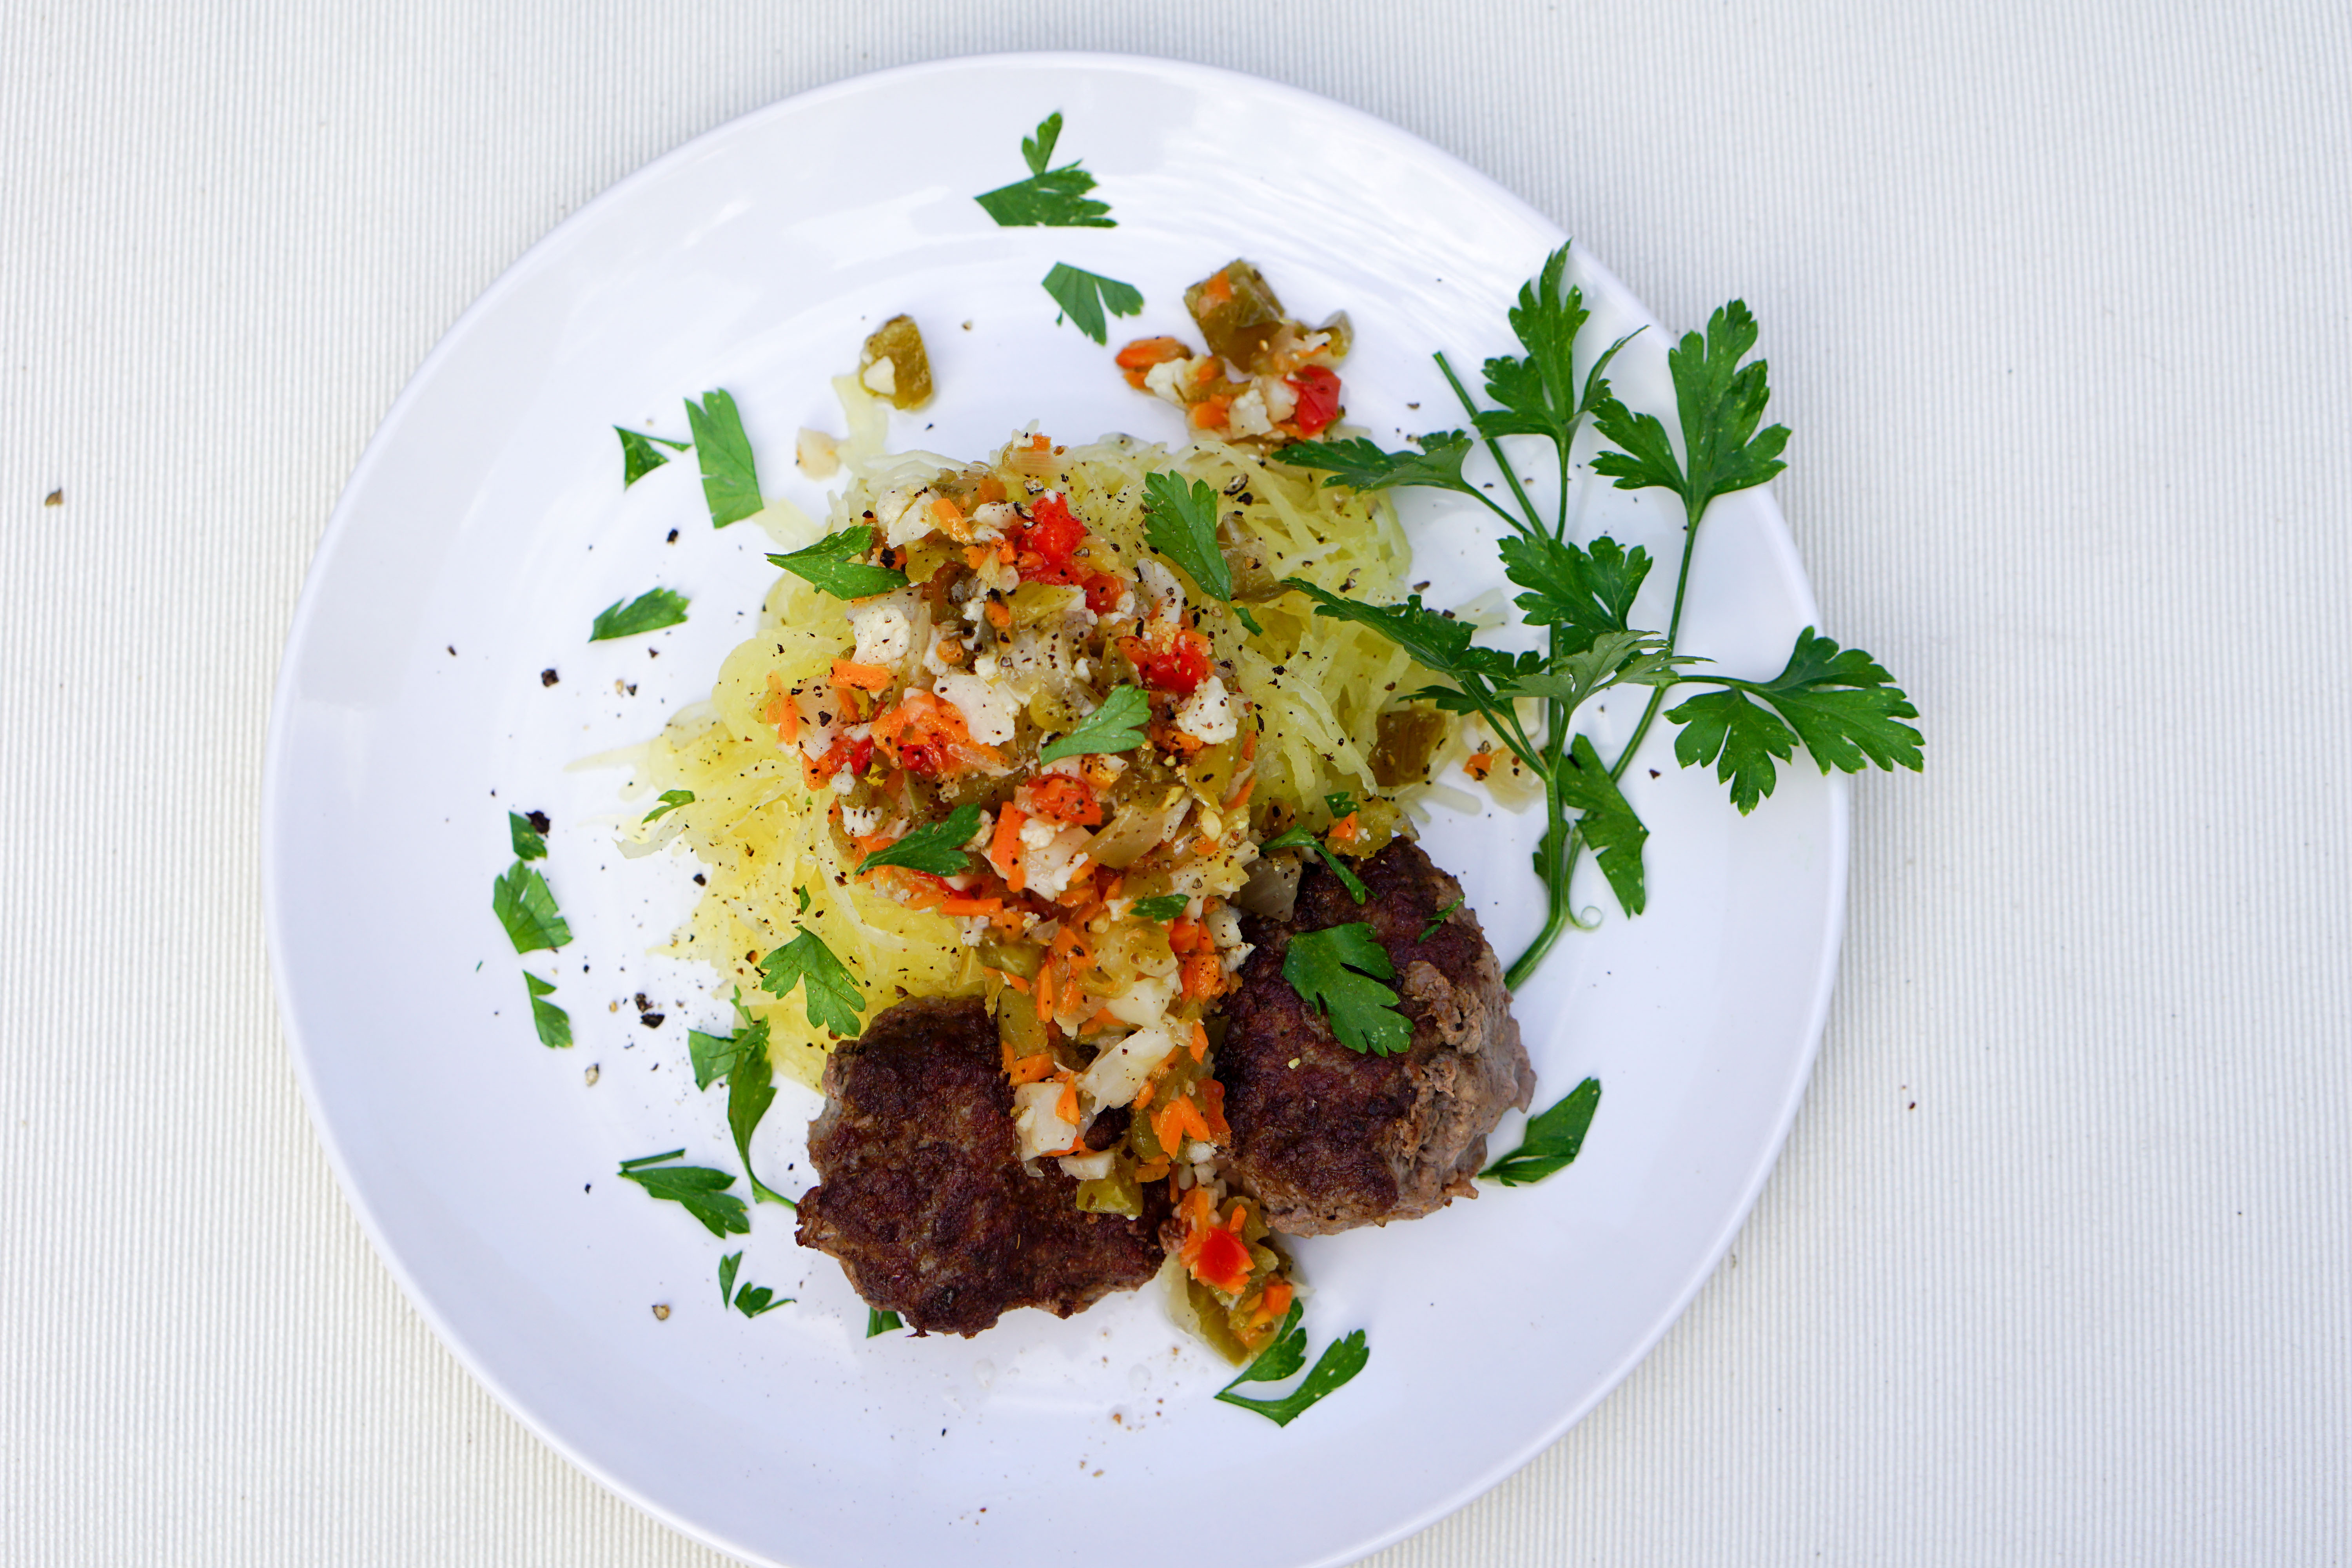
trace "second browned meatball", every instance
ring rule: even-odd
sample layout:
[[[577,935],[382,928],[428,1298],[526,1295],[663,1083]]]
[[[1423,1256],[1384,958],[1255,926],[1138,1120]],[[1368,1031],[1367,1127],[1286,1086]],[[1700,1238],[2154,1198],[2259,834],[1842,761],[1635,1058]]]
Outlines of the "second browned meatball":
[[[1303,1237],[1417,1217],[1475,1191],[1472,1179],[1486,1159],[1486,1140],[1507,1107],[1528,1108],[1535,1078],[1509,1006],[1498,963],[1453,877],[1435,868],[1417,844],[1400,838],[1357,867],[1370,898],[1360,907],[1330,871],[1311,861],[1303,872],[1290,920],[1246,919],[1244,934],[1255,946],[1224,1009],[1227,1028],[1215,1062],[1234,1140],[1225,1173],[1263,1205],[1270,1226]],[[1395,967],[1402,1009],[1414,1025],[1411,1047],[1386,1058],[1343,1047],[1281,973],[1291,935],[1354,921],[1368,923]],[[1449,903],[1456,905],[1424,940],[1421,934]]]

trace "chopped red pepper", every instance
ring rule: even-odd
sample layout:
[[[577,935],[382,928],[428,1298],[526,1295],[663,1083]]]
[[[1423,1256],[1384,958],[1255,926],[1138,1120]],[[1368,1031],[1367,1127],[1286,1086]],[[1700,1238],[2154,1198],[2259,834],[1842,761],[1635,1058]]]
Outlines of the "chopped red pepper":
[[[1079,826],[1092,826],[1103,820],[1101,807],[1091,786],[1083,777],[1070,774],[1054,773],[1040,776],[1023,787],[1017,797],[1020,806],[1030,814]]]
[[[1072,553],[1086,538],[1086,527],[1072,515],[1064,498],[1059,493],[1049,493],[1031,503],[1032,521],[1021,534],[1019,549],[1034,552],[1045,561],[1055,565],[1066,565]]]
[[[1246,1245],[1231,1231],[1222,1228],[1212,1228],[1198,1233],[1199,1250],[1192,1267],[1195,1276],[1213,1288],[1229,1295],[1238,1295],[1247,1285],[1251,1270],[1251,1258]]]
[[[1115,608],[1125,591],[1125,585],[1119,578],[1106,573],[1097,573],[1085,580],[1086,603],[1088,610],[1098,616],[1108,614]]]
[[[1168,647],[1145,653],[1139,668],[1147,685],[1188,697],[1209,674],[1205,638],[1187,629]]]
[[[1335,373],[1321,365],[1307,365],[1286,379],[1297,398],[1293,422],[1302,436],[1318,436],[1336,419],[1340,410],[1341,380]]]

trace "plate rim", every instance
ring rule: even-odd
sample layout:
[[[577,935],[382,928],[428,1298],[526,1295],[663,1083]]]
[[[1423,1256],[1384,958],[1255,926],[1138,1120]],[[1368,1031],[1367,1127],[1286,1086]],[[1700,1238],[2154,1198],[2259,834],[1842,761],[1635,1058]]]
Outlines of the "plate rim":
[[[1274,79],[1195,62],[1118,50],[978,51],[858,72],[772,101],[712,125],[625,174],[562,217],[517,256],[444,330],[383,414],[338,496],[308,566],[285,640],[268,712],[259,819],[264,925],[273,997],[305,1107],[337,1184],[376,1256],[445,1350],[536,1437],[609,1492],[701,1544],[744,1563],[766,1563],[587,1458],[526,1403],[457,1330],[395,1248],[353,1173],[320,1095],[313,1058],[289,986],[281,829],[297,669],[312,636],[325,578],[357,526],[352,507],[443,364],[483,319],[525,285],[573,227],[702,153],[709,143],[813,105],[931,76],[997,68],[1129,71],[1159,78],[1212,82],[1344,119],[1381,141],[1403,143],[1450,166],[1465,183],[1565,239],[1560,225],[1491,176],[1424,137],[1350,104]],[[1298,1563],[1297,1568],[1340,1568],[1432,1527],[1492,1490],[1555,1444],[1619,1387],[1683,1318],[1743,1229],[1779,1162],[1818,1062],[1845,938],[1851,863],[1851,782],[1833,772],[1826,779],[1824,940],[1807,1006],[1800,1060],[1736,1202],[1664,1311],[1593,1383],[1586,1395],[1464,1482],[1397,1522]],[[1788,555],[1813,618],[1811,582],[1769,484],[1750,492],[1769,513],[1772,548]]]

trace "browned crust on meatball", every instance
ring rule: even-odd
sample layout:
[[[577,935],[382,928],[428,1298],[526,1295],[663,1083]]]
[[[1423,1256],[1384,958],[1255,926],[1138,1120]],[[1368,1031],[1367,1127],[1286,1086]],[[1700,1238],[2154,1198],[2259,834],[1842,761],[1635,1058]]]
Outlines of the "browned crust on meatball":
[[[1528,1108],[1535,1077],[1509,1007],[1499,963],[1453,877],[1433,866],[1417,844],[1400,838],[1355,868],[1370,892],[1360,907],[1327,868],[1308,863],[1291,920],[1247,919],[1244,936],[1255,945],[1224,1008],[1226,1032],[1216,1059],[1234,1140],[1225,1173],[1262,1203],[1274,1229],[1304,1237],[1418,1217],[1475,1192],[1473,1177],[1485,1163],[1486,1138],[1507,1107]],[[1400,1055],[1382,1058],[1347,1049],[1282,975],[1290,935],[1356,921],[1367,923],[1395,965],[1402,1009],[1413,1024],[1412,1045]],[[1424,940],[1421,934],[1449,903],[1456,905]]]
[[[875,1309],[897,1312],[919,1332],[979,1333],[1012,1308],[1036,1306],[1067,1318],[1111,1291],[1135,1289],[1155,1275],[1163,1258],[1157,1233],[1168,1202],[1155,1184],[1141,1220],[1079,1213],[1074,1206],[1077,1184],[1048,1160],[1029,1170],[1015,1157],[1012,1087],[1002,1068],[998,1029],[980,999],[912,999],[875,1016],[863,1036],[835,1049],[823,1077],[827,1103],[811,1126],[809,1153],[821,1181],[800,1202],[798,1239],[839,1259],[854,1289]]]

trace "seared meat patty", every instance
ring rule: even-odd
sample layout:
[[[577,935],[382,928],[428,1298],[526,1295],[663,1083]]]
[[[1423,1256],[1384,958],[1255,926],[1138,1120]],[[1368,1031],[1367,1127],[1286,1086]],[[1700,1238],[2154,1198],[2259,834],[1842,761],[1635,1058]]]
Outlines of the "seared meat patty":
[[[1247,918],[1243,933],[1255,946],[1223,1008],[1227,1029],[1215,1060],[1234,1140],[1225,1173],[1261,1203],[1274,1229],[1304,1237],[1420,1216],[1475,1190],[1472,1178],[1486,1160],[1486,1139],[1507,1107],[1528,1108],[1536,1079],[1510,1011],[1499,964],[1474,914],[1457,904],[1425,941],[1420,934],[1462,891],[1414,843],[1400,838],[1356,868],[1370,895],[1360,907],[1326,867],[1310,860],[1302,874],[1291,919]],[[1395,966],[1402,1010],[1414,1025],[1410,1048],[1386,1058],[1343,1047],[1281,973],[1290,935],[1356,921],[1367,922]]]
[[[863,1036],[835,1049],[823,1077],[827,1103],[811,1126],[810,1152],[821,1183],[800,1201],[798,1239],[839,1259],[856,1290],[874,1308],[898,1312],[917,1331],[975,1335],[1013,1308],[1035,1305],[1068,1317],[1109,1292],[1137,1288],[1156,1274],[1163,1257],[1156,1234],[1169,1206],[1161,1183],[1146,1192],[1142,1218],[1079,1213],[1074,1206],[1077,1184],[1048,1160],[1033,1173],[1015,1157],[1012,1088],[1002,1068],[998,1029],[980,999],[908,1000],[875,1016]]]

